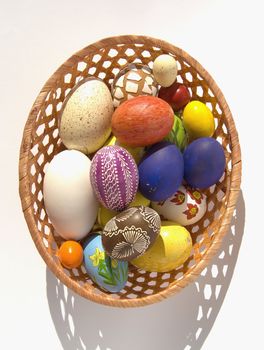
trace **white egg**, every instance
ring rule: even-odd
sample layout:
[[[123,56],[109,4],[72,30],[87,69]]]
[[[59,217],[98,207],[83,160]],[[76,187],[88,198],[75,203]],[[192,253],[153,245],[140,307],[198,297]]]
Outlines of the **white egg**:
[[[111,132],[111,120],[114,109],[111,93],[105,83],[98,79],[87,78],[88,80],[81,81],[72,91],[62,106],[59,131],[62,141],[67,148],[78,150],[86,154],[92,153],[96,151],[102,146],[109,136]]]
[[[90,178],[90,168],[91,162],[87,156],[80,152],[75,150],[66,150],[54,156],[48,167],[44,179],[43,191],[45,207],[51,222],[58,234],[65,239],[79,240],[86,236],[90,231],[94,224],[97,216],[98,204],[91,185]]]
[[[195,223],[199,221],[204,215],[206,213],[207,205],[206,199],[207,199],[206,195],[201,192],[201,191],[182,185],[174,195],[169,198],[165,201],[161,202],[151,202],[151,207],[157,211],[164,219],[172,221],[184,226],[190,225]]]
[[[159,84],[163,87],[168,87],[172,85],[175,81],[177,76],[178,71],[177,64],[176,60],[171,56],[166,54],[164,54],[159,56],[154,60],[153,67],[153,71],[154,77]]]

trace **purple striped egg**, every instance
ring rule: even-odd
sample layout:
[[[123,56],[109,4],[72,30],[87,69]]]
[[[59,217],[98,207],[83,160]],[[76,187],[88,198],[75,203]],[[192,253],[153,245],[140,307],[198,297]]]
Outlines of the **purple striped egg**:
[[[97,151],[92,161],[90,173],[91,181],[94,191],[99,202],[105,207],[111,210],[120,211],[124,210],[133,200],[137,192],[139,179],[137,166],[133,158],[127,150],[119,146],[112,145],[110,146],[106,146]]]

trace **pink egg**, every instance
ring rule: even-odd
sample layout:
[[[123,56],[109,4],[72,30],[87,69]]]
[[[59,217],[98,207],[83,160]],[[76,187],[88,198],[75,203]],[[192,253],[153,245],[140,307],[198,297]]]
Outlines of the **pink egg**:
[[[114,145],[112,146],[105,146],[97,152],[93,158],[91,167],[90,176],[92,185],[97,198],[103,206],[111,210],[122,211],[132,202],[137,192],[139,179],[137,166],[133,158],[127,150],[119,146]]]
[[[197,189],[196,189],[183,185],[179,187],[176,193],[166,200],[158,202],[151,202],[151,207],[154,209],[167,220],[173,221],[183,226],[191,225],[199,221],[204,215],[206,211],[207,207],[206,199],[207,199],[206,195]]]

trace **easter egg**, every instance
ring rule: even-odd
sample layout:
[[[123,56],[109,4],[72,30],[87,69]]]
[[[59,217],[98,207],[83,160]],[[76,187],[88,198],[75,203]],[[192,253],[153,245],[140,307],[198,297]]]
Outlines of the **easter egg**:
[[[154,210],[148,207],[140,206],[138,207],[131,207],[120,213],[113,218],[106,224],[102,233],[102,242],[106,252],[111,257],[115,259],[128,261],[146,252],[154,242],[160,231],[160,217]]]
[[[92,161],[90,175],[93,188],[97,198],[102,205],[111,210],[121,211],[130,204],[135,197],[138,187],[138,171],[136,163],[130,154],[123,148],[119,146],[113,145],[111,146],[106,146],[100,149],[94,156]]]
[[[79,267],[82,263],[83,259],[83,251],[82,247],[78,242],[74,241],[67,241],[63,243],[59,249],[58,254],[59,259],[62,265],[67,268],[70,269]]]
[[[106,291],[113,293],[121,291],[124,287],[127,281],[128,275],[128,263],[125,261],[119,261],[112,259],[106,254],[102,244],[102,239],[101,235],[97,233],[92,233],[86,240],[83,245],[84,251],[84,265],[87,272],[92,281],[101,288]]]
[[[210,109],[203,103],[199,101],[194,100],[194,101],[189,102],[186,106],[183,111],[183,124],[191,140],[198,138],[205,137],[211,137],[213,134],[215,129],[214,118],[212,113]]]
[[[147,95],[156,96],[158,89],[158,85],[154,78],[151,70],[148,66],[137,63],[132,63],[119,72],[115,78],[112,84],[112,92],[114,107],[118,107],[122,103],[130,99],[140,95]]]
[[[144,146],[153,144],[160,141],[168,134],[172,127],[174,119],[174,114],[172,109],[168,103],[157,97],[149,96],[138,96],[121,104],[115,111],[112,118],[112,131],[118,141],[132,147]]]
[[[139,190],[145,197],[152,201],[161,201],[165,200],[175,193],[181,184],[183,179],[183,172],[184,168],[183,161],[183,157],[179,149],[173,144],[167,141],[163,141],[152,146],[148,150],[141,161],[138,168],[139,172]]]
[[[191,97],[190,93],[187,87],[184,85],[175,81],[171,86],[167,87],[161,87],[159,91],[158,96],[170,104],[174,111],[178,111],[181,109],[190,101]]]
[[[88,78],[89,79],[82,80],[70,93],[63,104],[60,115],[59,134],[65,146],[69,149],[75,149],[87,154],[92,153],[99,149],[102,146],[109,136],[111,132],[111,120],[113,112],[113,104],[111,94],[108,88],[104,82],[98,79]]]
[[[75,150],[66,150],[57,154],[49,164],[44,177],[43,192],[45,208],[51,222],[58,234],[67,240],[79,240],[83,238],[89,233],[95,222],[98,209],[98,202],[93,191],[90,180],[90,172],[91,162],[87,156],[80,152]]]
[[[161,224],[161,228],[160,233],[153,245],[146,253],[130,262],[137,267],[146,271],[153,272],[168,272],[182,265],[189,257],[191,253],[192,247],[192,240],[189,232],[184,227],[177,224],[173,222],[167,221],[163,221]]]
[[[175,144],[182,152],[187,144],[188,140],[186,132],[183,126],[182,121],[177,115],[174,115],[174,123],[172,128],[170,132],[164,139],[165,140]]]
[[[138,164],[142,157],[143,157],[145,150],[144,152],[144,147],[131,147],[122,143],[117,140],[115,136],[111,136],[106,142],[104,145],[106,146],[109,145],[117,145],[122,147],[128,151],[132,156],[137,164]]]
[[[163,87],[168,87],[172,85],[175,81],[177,76],[178,69],[176,60],[171,56],[166,54],[162,54],[155,59],[153,65],[153,71],[154,77],[159,84]]]
[[[165,201],[157,202],[152,202],[151,207],[159,213],[165,220],[169,220],[177,223],[183,226],[189,225],[193,224],[197,222],[203,217],[206,212],[207,207],[206,200],[206,195],[197,189],[194,189],[188,186],[182,185],[172,196]]]
[[[219,142],[212,138],[199,138],[188,145],[184,152],[183,156],[184,160],[184,178],[189,185],[193,187],[204,189],[216,184],[223,174],[225,169],[225,164],[226,164],[224,151],[223,148]]]
[[[105,226],[108,221],[118,214],[118,212],[110,210],[102,206],[101,205],[98,211],[98,215],[97,219],[100,226],[103,227]],[[139,192],[137,192],[135,197],[133,201],[129,204],[129,207],[144,205],[142,206],[148,206],[150,205],[150,201],[146,198]]]

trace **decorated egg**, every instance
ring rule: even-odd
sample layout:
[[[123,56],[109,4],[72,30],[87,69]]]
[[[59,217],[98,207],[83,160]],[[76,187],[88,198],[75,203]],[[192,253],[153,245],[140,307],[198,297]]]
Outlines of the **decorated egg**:
[[[193,187],[204,189],[209,187],[217,183],[224,173],[226,161],[225,160],[225,154],[222,146],[219,142],[212,138],[199,138],[188,145],[184,152],[183,156],[184,160],[184,178],[189,185]]]
[[[138,96],[121,104],[115,111],[112,118],[112,131],[118,141],[132,147],[144,146],[153,144],[162,140],[170,131],[173,125],[174,118],[174,114],[172,109],[168,103],[157,97],[149,96]]]
[[[120,213],[113,218],[106,224],[102,233],[102,242],[106,252],[111,257],[115,259],[128,261],[137,257],[143,254],[151,247],[158,235],[160,230],[160,217],[154,210],[148,207],[140,206],[138,207],[131,207]]]
[[[102,206],[101,205],[98,211],[98,215],[97,219],[100,226],[103,227],[105,226],[108,221],[118,214],[118,213],[119,212],[110,210]],[[133,201],[129,204],[129,207],[144,205],[142,206],[148,206],[150,205],[150,201],[146,198],[139,192],[137,192],[135,197]]]
[[[62,265],[69,269],[75,268],[79,267],[82,263],[83,259],[83,251],[82,247],[78,242],[74,241],[65,241],[60,247],[58,252],[58,256],[60,261]]]
[[[142,157],[143,157],[145,150],[144,152],[144,147],[131,147],[122,143],[117,140],[115,136],[112,136],[106,141],[105,146],[110,145],[117,145],[122,147],[126,149],[132,156],[136,162],[138,164]]]
[[[176,60],[171,56],[167,54],[162,54],[155,59],[153,65],[153,71],[154,77],[159,84],[163,87],[168,87],[172,85],[175,81],[177,76],[178,71],[177,64]]]
[[[184,227],[177,224],[173,222],[165,221],[161,223],[161,229],[159,235],[150,249],[145,253],[139,257],[131,261],[132,264],[137,267],[146,271],[153,272],[168,272],[182,265],[190,256],[192,249],[192,240],[189,232]]]
[[[203,103],[199,101],[193,100],[187,104],[183,111],[183,124],[191,140],[203,137],[211,137],[213,134],[215,129],[214,118],[212,113],[210,109]]]
[[[86,240],[83,245],[84,251],[84,265],[87,272],[92,281],[101,288],[109,292],[114,293],[121,291],[124,287],[127,281],[128,275],[128,263],[125,261],[119,261],[112,259],[106,254],[104,249],[102,245],[102,236],[98,233],[92,233]]]
[[[182,121],[177,115],[174,115],[174,123],[170,133],[163,139],[175,144],[181,151],[183,151],[187,144],[188,140],[186,132],[183,126]]]
[[[144,196],[152,201],[161,201],[165,200],[175,193],[181,184],[183,179],[183,171],[184,167],[183,162],[183,157],[179,149],[173,144],[167,141],[163,141],[150,147],[141,161],[138,168],[139,172],[139,190]]]
[[[100,203],[107,208],[111,210],[121,211],[129,205],[133,200],[136,194],[138,187],[138,171],[137,166],[132,156],[122,147],[113,145],[114,146],[105,146],[98,151],[93,158],[90,172],[91,182],[95,193]]]
[[[111,120],[113,112],[113,105],[111,93],[105,83],[99,79],[90,78],[82,80],[70,93],[63,104],[61,111],[59,127],[59,133],[63,143],[69,149],[75,149],[87,154],[95,152],[97,150],[102,146],[109,136],[111,132]]]
[[[50,163],[45,174],[43,188],[44,202],[47,213],[51,222],[58,234],[67,240],[79,240],[83,238],[89,233],[95,222],[97,216],[98,206],[98,202],[93,191],[90,180],[90,172],[91,162],[87,156],[80,152],[75,150],[66,150],[57,154]]]
[[[138,63],[134,63],[129,65],[124,69],[120,71],[114,80],[112,86],[112,92],[114,107],[118,106],[125,101],[140,95],[147,95],[156,96],[158,89],[157,83],[153,77],[151,69],[147,66]]]
[[[152,208],[156,210],[164,219],[168,220],[173,221],[183,226],[189,225],[193,224],[197,222],[203,217],[206,212],[207,205],[206,202],[206,195],[197,189],[182,185],[172,196],[165,201],[155,202],[151,203]]]

